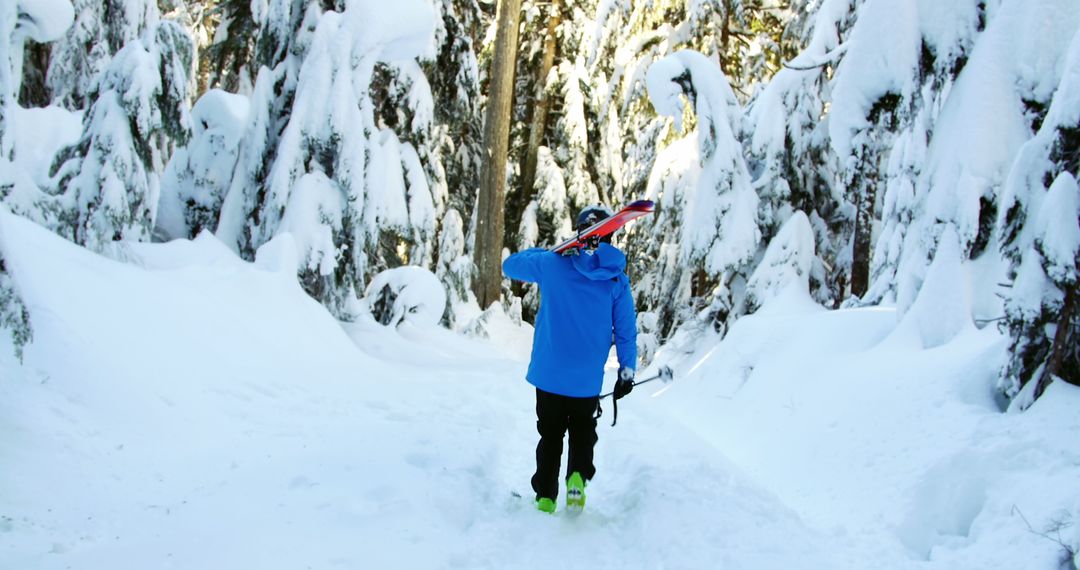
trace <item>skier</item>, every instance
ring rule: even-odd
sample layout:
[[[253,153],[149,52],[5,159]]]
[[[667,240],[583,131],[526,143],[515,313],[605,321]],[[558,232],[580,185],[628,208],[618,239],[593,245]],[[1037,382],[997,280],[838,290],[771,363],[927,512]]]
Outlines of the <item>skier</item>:
[[[595,414],[598,408],[604,368],[612,343],[616,346],[619,368],[613,396],[618,399],[632,391],[636,364],[636,316],[628,278],[625,272],[626,256],[611,244],[609,236],[589,241],[584,248],[571,248],[559,254],[538,247],[510,255],[502,265],[504,275],[517,280],[538,283],[541,297],[527,379],[536,389],[537,428],[540,438],[536,451],[536,471],[532,478],[537,509],[549,513],[554,513],[559,489],[558,480],[564,436],[569,431],[566,504],[569,510],[580,511],[585,505],[585,483],[594,477],[593,452],[597,439]],[[578,215],[576,228],[579,232],[612,214],[607,208],[598,205],[584,208]]]

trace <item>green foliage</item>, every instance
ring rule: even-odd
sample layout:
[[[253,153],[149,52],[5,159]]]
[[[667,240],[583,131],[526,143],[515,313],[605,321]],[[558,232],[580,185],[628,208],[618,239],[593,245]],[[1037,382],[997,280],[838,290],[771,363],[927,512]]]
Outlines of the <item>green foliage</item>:
[[[32,340],[32,329],[29,314],[24,304],[16,292],[11,278],[7,271],[2,254],[0,254],[0,329],[5,329],[10,336],[17,358],[22,359],[23,349]]]

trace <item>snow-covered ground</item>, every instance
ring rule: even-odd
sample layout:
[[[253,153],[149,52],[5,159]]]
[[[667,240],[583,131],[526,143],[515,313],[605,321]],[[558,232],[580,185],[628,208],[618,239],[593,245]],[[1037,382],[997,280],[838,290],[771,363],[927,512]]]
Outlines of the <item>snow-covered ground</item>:
[[[530,331],[501,321],[490,342],[405,323],[395,330],[368,321],[341,326],[299,288],[288,264],[269,247],[255,264],[241,261],[213,236],[155,245],[130,245],[125,264],[87,252],[18,217],[0,211],[0,247],[33,319],[34,338],[21,365],[0,345],[0,569],[186,568],[811,568],[1057,568],[1062,547],[1039,534],[1054,519],[1074,522],[1059,537],[1075,547],[1080,540],[1080,390],[1058,383],[1026,413],[1001,414],[990,391],[1005,346],[993,330],[968,330],[943,346],[925,351],[894,332],[896,316],[889,308],[823,311],[796,295],[782,297],[735,325],[722,343],[708,337],[681,350],[666,348],[659,358],[676,366],[676,382],[659,392],[644,385],[621,402],[618,427],[609,427],[610,409],[601,421],[596,477],[585,514],[547,516],[510,493],[528,494],[535,441],[532,389],[523,381]]]

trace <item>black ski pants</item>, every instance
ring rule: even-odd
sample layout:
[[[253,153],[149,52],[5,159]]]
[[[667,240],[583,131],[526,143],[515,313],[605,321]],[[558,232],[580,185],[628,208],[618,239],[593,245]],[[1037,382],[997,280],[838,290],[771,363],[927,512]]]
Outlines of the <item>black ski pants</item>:
[[[569,445],[566,478],[576,471],[587,481],[593,478],[595,471],[593,463],[594,446],[598,440],[595,415],[599,402],[599,396],[580,398],[564,396],[536,389],[537,428],[540,438],[536,451],[536,472],[532,478],[532,485],[537,497],[556,499],[559,491],[559,475],[564,436],[569,431]]]

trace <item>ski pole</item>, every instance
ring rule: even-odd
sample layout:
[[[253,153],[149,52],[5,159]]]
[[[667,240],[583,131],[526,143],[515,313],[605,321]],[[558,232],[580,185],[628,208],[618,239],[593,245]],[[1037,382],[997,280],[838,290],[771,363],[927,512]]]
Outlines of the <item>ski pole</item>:
[[[665,365],[660,367],[657,374],[646,379],[634,382],[632,386],[636,386],[657,380],[661,380],[663,383],[668,384],[674,380],[673,370],[668,366]],[[598,397],[601,399],[611,396],[615,393],[613,392],[609,392]]]
[[[673,372],[670,367],[665,365],[660,367],[656,375],[647,379],[634,382],[633,386],[647,383],[658,379],[663,381],[666,384],[672,382],[674,378]],[[599,396],[597,403],[597,413],[595,417],[598,420],[602,415],[603,411],[599,404],[599,401],[614,394],[613,392]],[[613,421],[611,426],[614,427],[617,421],[617,399],[613,398],[612,402],[613,408]]]

